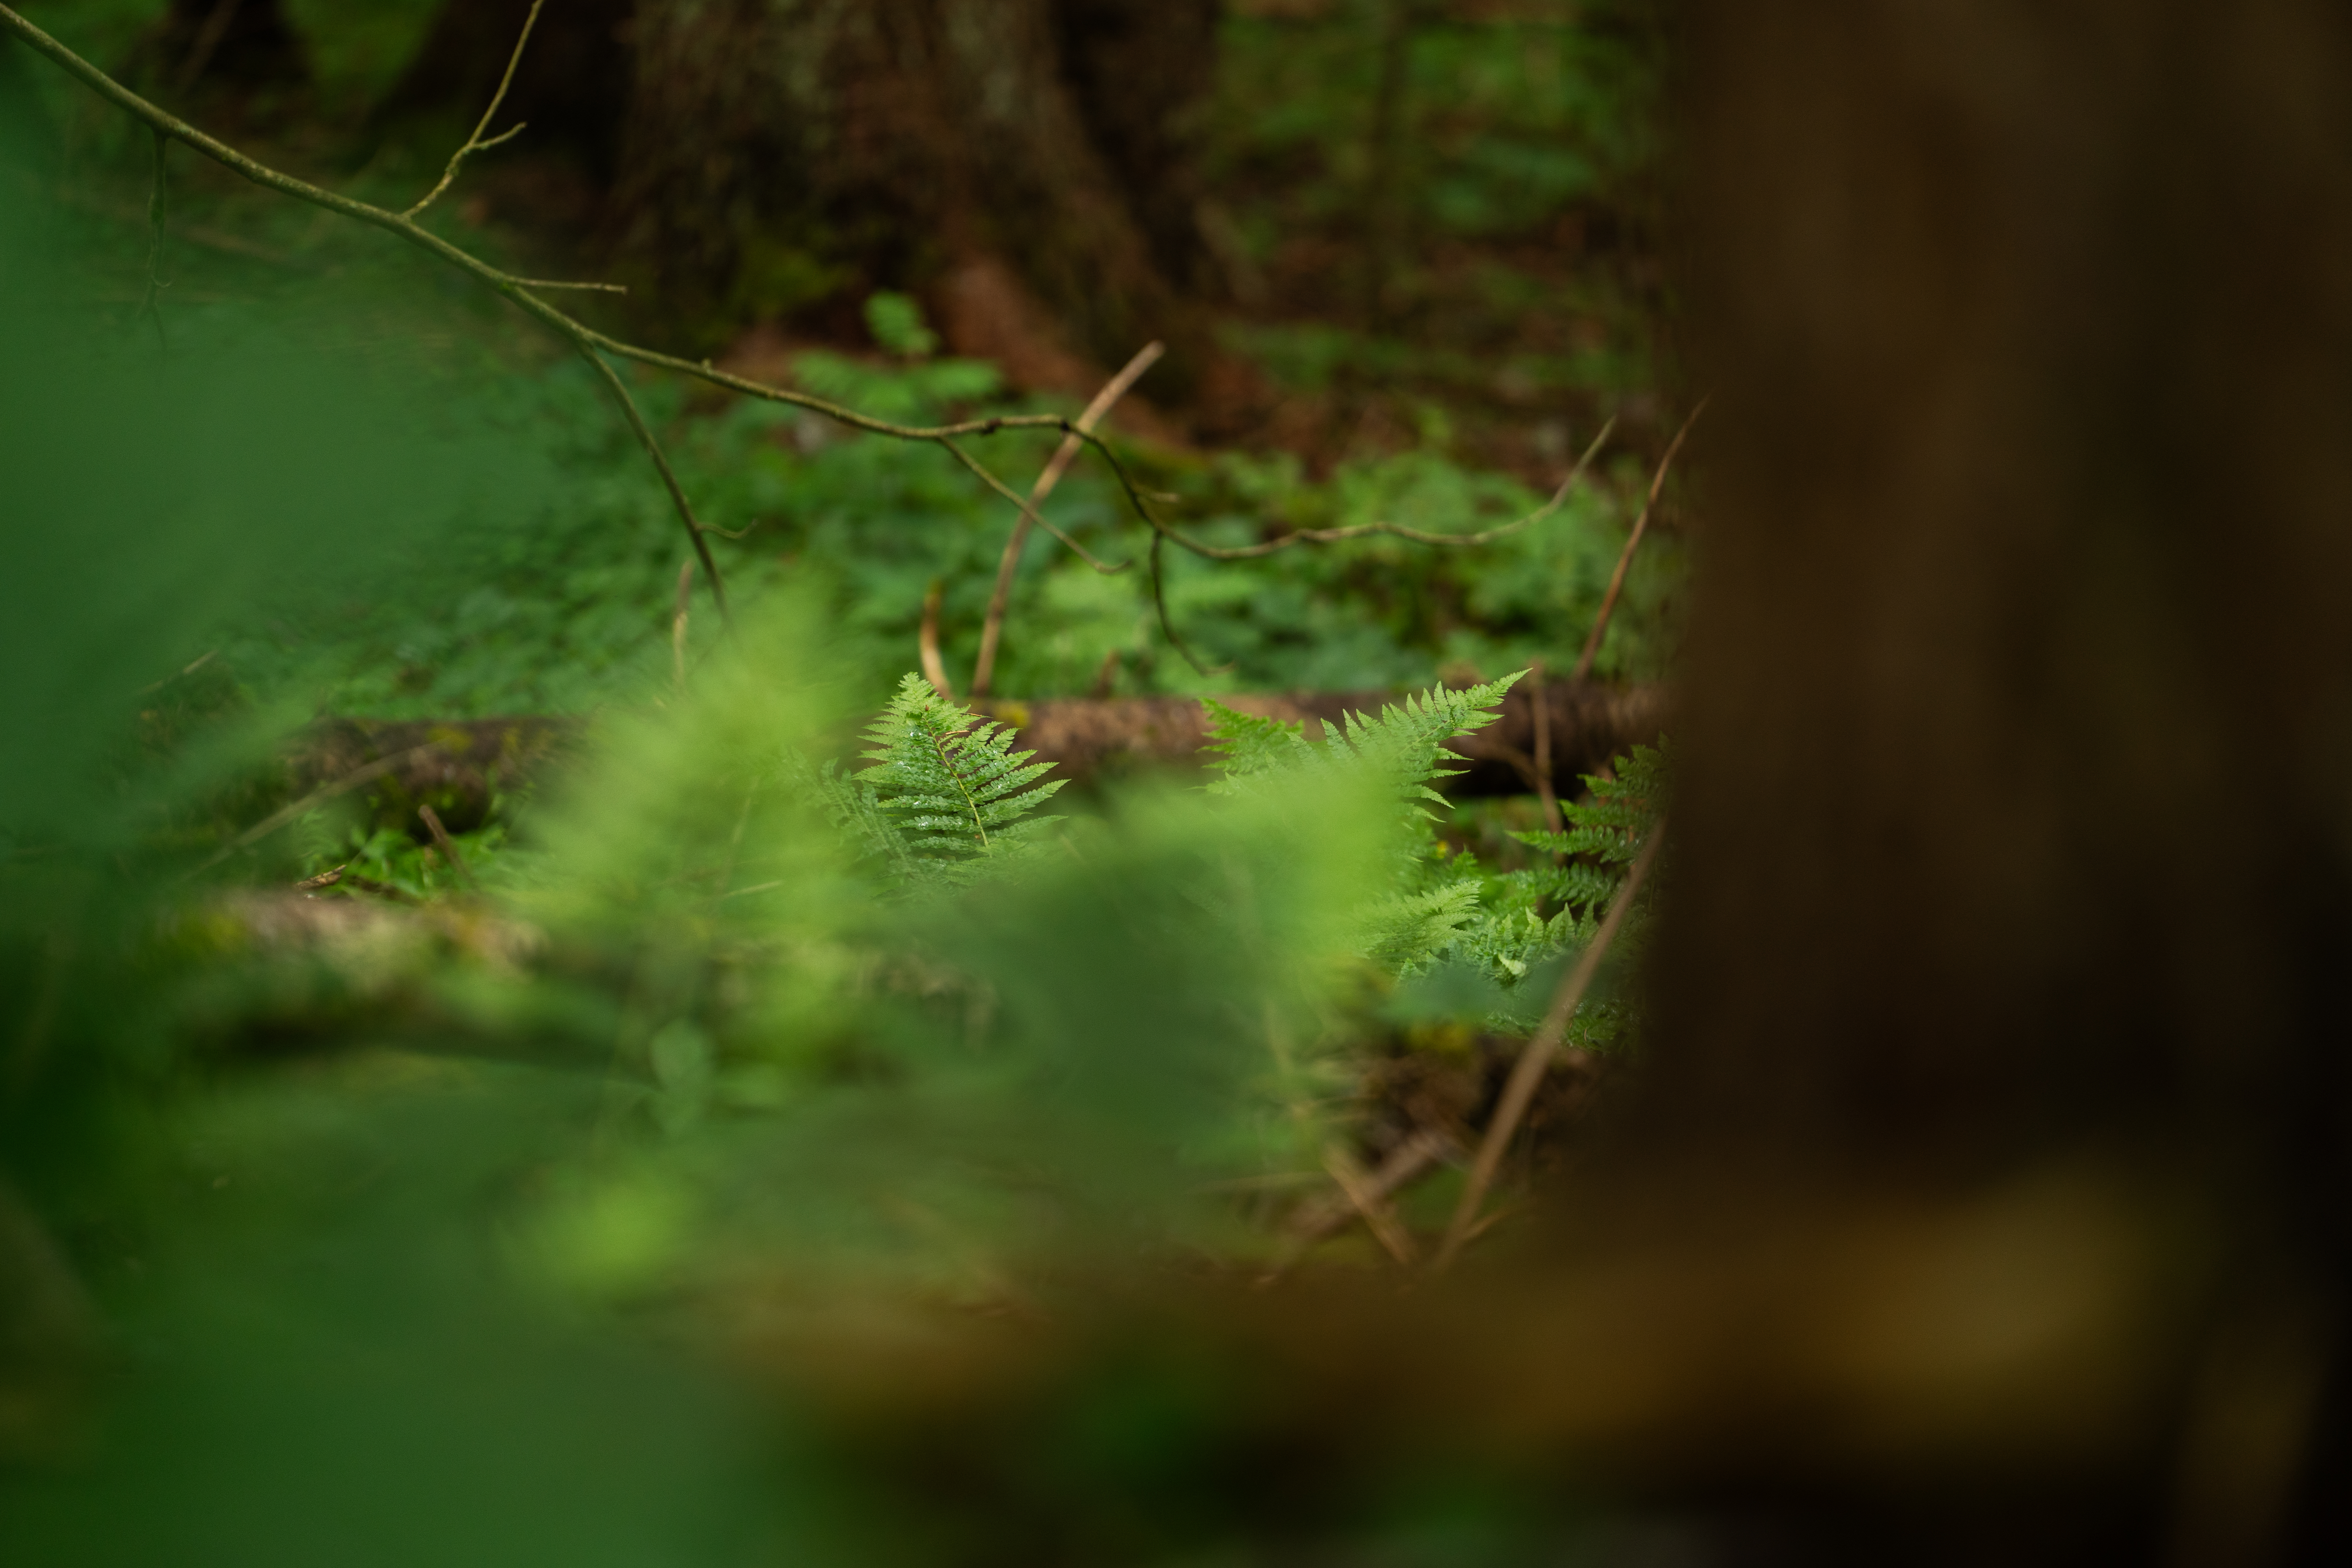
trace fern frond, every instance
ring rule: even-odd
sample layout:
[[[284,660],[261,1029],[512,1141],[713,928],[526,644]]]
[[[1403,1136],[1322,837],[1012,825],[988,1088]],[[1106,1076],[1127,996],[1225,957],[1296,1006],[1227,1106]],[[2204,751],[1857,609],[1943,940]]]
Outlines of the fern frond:
[[[1433,962],[1452,947],[1478,912],[1482,889],[1474,878],[1449,883],[1423,892],[1392,896],[1377,901],[1361,911],[1360,945],[1367,957],[1396,974],[1408,974]]]
[[[1208,787],[1212,793],[1235,794],[1239,781],[1282,771],[1285,767],[1309,763],[1315,752],[1305,738],[1303,722],[1242,713],[1212,699],[1202,700],[1206,721],[1206,749],[1219,753],[1209,761],[1215,774]]]
[[[1028,816],[1062,787],[1062,780],[1037,784],[1051,764],[1030,763],[1034,752],[1013,752],[1012,731],[939,695],[920,675],[908,674],[887,707],[866,731],[867,766],[854,780],[872,799],[875,809],[915,858],[955,863],[1003,854],[1027,843],[1056,818]]]
[[[1665,809],[1670,759],[1664,750],[1637,745],[1630,754],[1612,759],[1612,778],[1584,775],[1589,799],[1561,804],[1563,816],[1570,825],[1564,831],[1519,831],[1510,837],[1544,853],[1573,859],[1580,858],[1610,866],[1629,865],[1637,856]]]
[[[789,773],[796,784],[815,794],[832,817],[836,830],[902,875],[911,870],[912,850],[898,824],[883,812],[873,787],[860,780],[843,776],[836,762],[828,759],[821,768],[811,768],[797,755],[790,760]]]
[[[1458,691],[1439,688],[1406,697],[1400,704],[1383,706],[1377,716],[1351,713],[1341,721],[1341,740],[1354,754],[1384,773],[1401,801],[1421,809],[1422,801],[1445,803],[1431,784],[1462,771],[1444,743],[1456,735],[1492,724],[1500,715],[1493,710],[1524,671]]]

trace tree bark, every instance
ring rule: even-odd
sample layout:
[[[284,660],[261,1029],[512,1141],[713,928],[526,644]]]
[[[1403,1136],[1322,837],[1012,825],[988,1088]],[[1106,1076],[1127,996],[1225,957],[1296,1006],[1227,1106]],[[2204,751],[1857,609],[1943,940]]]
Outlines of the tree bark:
[[[1192,338],[1176,282],[1194,266],[1188,212],[1180,214],[1187,158],[1177,114],[1209,84],[1209,6],[1070,0],[711,0],[638,8],[635,77],[615,202],[624,251],[657,279],[660,296],[685,312],[719,308],[791,309],[794,289],[821,289],[827,268],[846,268],[871,280],[919,288],[935,300],[952,346],[970,349],[1007,331],[1002,281],[984,293],[959,273],[1000,264],[1068,331],[1067,349],[1097,363],[1118,363],[1150,337]]]
[[[930,301],[952,349],[1004,360],[1015,379],[1074,391],[1155,336],[1171,343],[1159,384],[1177,390],[1209,351],[1189,298],[1209,277],[1195,225],[1194,120],[1213,80],[1215,0],[590,0],[543,14],[509,100],[514,117],[575,148],[607,190],[606,237],[662,326],[712,345],[760,320],[830,313],[847,321],[866,289],[911,289]],[[394,112],[486,101],[527,15],[528,0],[452,1],[387,108]]]

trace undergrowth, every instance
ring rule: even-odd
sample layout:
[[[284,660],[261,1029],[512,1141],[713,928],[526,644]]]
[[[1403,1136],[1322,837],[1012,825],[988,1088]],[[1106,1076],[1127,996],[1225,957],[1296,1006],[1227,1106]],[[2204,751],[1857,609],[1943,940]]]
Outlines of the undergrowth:
[[[583,373],[559,363],[489,385],[493,405],[484,416],[548,477],[542,499],[524,510],[476,518],[357,592],[281,606],[268,624],[229,637],[223,655],[259,695],[299,691],[316,708],[383,718],[586,711],[606,702],[642,700],[667,682],[678,543],[664,494]],[[1160,637],[1141,566],[1106,577],[1042,534],[1032,535],[1013,592],[995,688],[1017,695],[1202,693],[1257,689],[1392,689],[1574,656],[1558,629],[1590,624],[1622,546],[1639,476],[1620,468],[1530,530],[1475,550],[1442,550],[1388,538],[1289,551],[1262,561],[1215,564],[1171,551],[1167,568],[1170,614],[1203,659],[1228,668],[1198,675]],[[928,584],[942,584],[942,648],[952,678],[968,680],[1011,510],[939,451],[835,432],[817,416],[749,403],[709,409],[651,384],[639,391],[709,522],[735,535],[713,542],[734,595],[750,605],[786,584],[816,584],[837,618],[846,657],[877,702],[911,656]],[[1288,457],[1139,455],[1149,483],[1175,499],[1174,519],[1211,544],[1249,544],[1279,531],[1385,520],[1443,531],[1469,531],[1527,514],[1543,500],[1509,478],[1466,469],[1432,447],[1342,467],[1316,483]],[[1034,407],[1003,395],[991,366],[950,360],[881,364],[814,352],[797,362],[801,384],[891,418],[921,419]],[[1653,679],[1671,656],[1683,567],[1675,540],[1645,542],[1596,668],[1605,678]],[[1108,562],[1134,561],[1147,541],[1101,475],[1082,465],[1058,489],[1048,515]],[[1042,466],[1051,443],[1006,433],[991,455],[1014,476]],[[688,630],[694,658],[709,657],[719,629],[698,605]]]

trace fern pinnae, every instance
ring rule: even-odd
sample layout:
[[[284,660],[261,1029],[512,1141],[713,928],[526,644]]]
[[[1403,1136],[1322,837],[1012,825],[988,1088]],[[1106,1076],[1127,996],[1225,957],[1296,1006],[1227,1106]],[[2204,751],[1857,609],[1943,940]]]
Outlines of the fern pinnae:
[[[955,781],[962,796],[966,810],[972,818],[975,838],[983,852],[990,847],[979,804],[964,783],[961,771],[957,765],[957,760],[950,751],[948,737],[935,735],[929,738],[946,774]]]
[[[917,860],[946,872],[1000,856],[1028,840],[1055,818],[1034,818],[1028,815],[1062,787],[1060,781],[1038,784],[1050,764],[1030,763],[1033,752],[1012,752],[1013,731],[939,695],[921,676],[910,674],[866,733],[868,767],[856,775],[881,812],[893,815]]]

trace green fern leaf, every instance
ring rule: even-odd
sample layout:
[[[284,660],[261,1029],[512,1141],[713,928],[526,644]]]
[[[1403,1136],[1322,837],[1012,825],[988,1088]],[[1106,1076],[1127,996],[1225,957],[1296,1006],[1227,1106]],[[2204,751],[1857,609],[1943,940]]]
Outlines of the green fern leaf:
[[[866,732],[869,763],[853,781],[872,802],[874,816],[899,838],[909,858],[954,866],[1005,855],[1024,847],[1056,818],[1028,815],[1062,788],[1062,781],[1036,784],[1051,765],[1029,762],[1034,752],[1012,751],[1013,731],[940,696],[919,675],[908,674],[889,704]]]
[[[1405,698],[1399,705],[1384,705],[1377,715],[1348,714],[1341,722],[1342,742],[1360,760],[1383,773],[1401,801],[1427,816],[1423,801],[1445,803],[1431,784],[1462,771],[1445,743],[1454,736],[1492,724],[1500,715],[1493,710],[1524,671],[1458,691],[1437,688]]]
[[[1420,893],[1394,896],[1376,901],[1361,913],[1361,949],[1368,957],[1397,975],[1409,974],[1430,964],[1451,948],[1478,914],[1482,888],[1475,879],[1458,880]]]
[[[1312,763],[1314,750],[1305,739],[1303,722],[1242,713],[1212,699],[1202,699],[1207,735],[1206,749],[1220,754],[1210,759],[1215,774],[1209,786],[1212,793],[1236,794],[1242,780],[1282,771],[1285,767]]]

